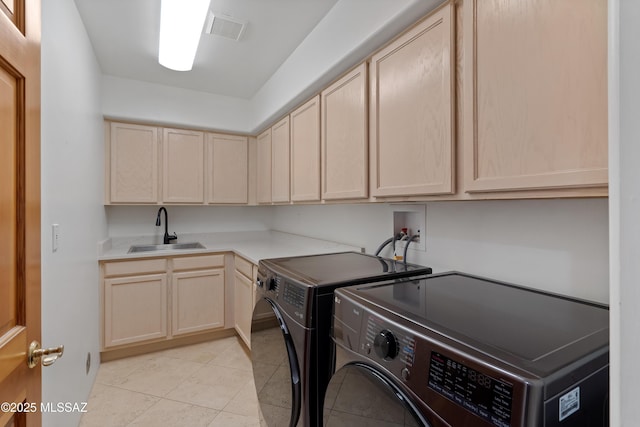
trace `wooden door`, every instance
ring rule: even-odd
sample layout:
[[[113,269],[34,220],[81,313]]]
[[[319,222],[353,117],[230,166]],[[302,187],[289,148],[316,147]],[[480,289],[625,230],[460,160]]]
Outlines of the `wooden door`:
[[[359,198],[366,198],[368,194],[368,134],[367,127],[368,123],[367,94],[367,64],[363,63],[323,91],[321,103],[322,171],[322,199],[329,200]]]
[[[272,147],[272,169],[271,173],[272,181],[272,193],[271,191],[272,202],[289,202],[290,198],[290,135],[289,116],[287,116],[272,127],[271,135]]]
[[[204,203],[204,132],[164,128],[163,133],[163,203]]]
[[[452,76],[454,64],[453,6],[447,4],[373,56],[370,67],[370,138],[371,184],[373,196],[400,196],[450,194],[454,192],[453,177],[454,80]]]
[[[290,117],[291,135],[291,201],[320,201],[320,96],[318,95],[291,113]]]
[[[41,376],[40,364],[31,370],[27,365],[27,348],[32,341],[40,341],[41,330],[40,295],[40,276],[41,272],[40,249],[40,28],[40,0],[0,0],[0,237],[0,338],[0,402],[37,404],[37,411],[16,413],[0,411],[0,426],[40,426]]]

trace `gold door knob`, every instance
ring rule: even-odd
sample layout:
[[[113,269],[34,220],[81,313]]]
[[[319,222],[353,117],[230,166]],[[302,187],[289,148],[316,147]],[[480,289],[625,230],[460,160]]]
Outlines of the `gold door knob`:
[[[58,358],[62,357],[64,350],[64,346],[60,345],[59,347],[42,349],[38,341],[33,341],[30,345],[28,351],[28,356],[27,361],[29,368],[34,368],[38,363],[41,359],[43,366],[48,366],[54,363]]]

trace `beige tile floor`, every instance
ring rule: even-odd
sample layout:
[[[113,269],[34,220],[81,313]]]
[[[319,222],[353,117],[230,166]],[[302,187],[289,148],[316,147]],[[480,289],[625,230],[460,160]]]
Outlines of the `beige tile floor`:
[[[167,426],[214,427],[259,426],[257,401],[250,357],[236,336],[213,341],[102,363],[88,402],[88,411],[81,419],[80,427],[135,427],[148,426],[160,427]]]

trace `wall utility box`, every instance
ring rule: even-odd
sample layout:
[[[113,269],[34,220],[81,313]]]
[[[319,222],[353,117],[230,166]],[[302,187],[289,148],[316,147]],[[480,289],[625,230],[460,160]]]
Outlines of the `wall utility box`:
[[[426,251],[426,205],[390,205],[392,213],[393,229],[391,235],[396,235],[401,232],[405,227],[409,236],[418,235],[409,245],[409,252],[418,250],[421,251]],[[408,236],[407,240],[396,241],[396,253],[402,255],[405,246],[408,242]]]

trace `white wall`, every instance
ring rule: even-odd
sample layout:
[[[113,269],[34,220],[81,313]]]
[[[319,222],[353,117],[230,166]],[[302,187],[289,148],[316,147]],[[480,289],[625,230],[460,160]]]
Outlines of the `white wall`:
[[[99,364],[98,281],[98,268],[96,260],[96,242],[106,236],[106,219],[102,204],[103,126],[100,105],[101,73],[73,0],[48,0],[42,2],[42,285],[42,345],[47,346],[65,345],[64,356],[53,365],[43,369],[43,402],[86,402]],[[65,427],[78,424],[81,413],[43,413],[43,425],[47,427]],[[60,224],[61,237],[59,250],[52,254],[51,223]],[[91,353],[92,367],[88,375],[84,372],[87,353]]]
[[[604,303],[609,302],[608,199],[601,199],[434,202],[426,204],[426,251],[409,250],[407,260],[432,267],[436,271],[456,270]],[[324,239],[366,248],[367,253],[374,253],[380,244],[393,234],[392,213],[396,205],[380,204],[342,204],[338,205],[309,205],[249,207],[212,207],[178,206],[168,207],[170,232],[185,233],[271,229]],[[154,226],[158,206],[110,206],[106,208],[110,236],[162,235],[164,228]],[[392,256],[389,245],[380,255]]]
[[[179,238],[181,234],[190,233],[225,232],[256,230],[266,230],[270,229],[272,211],[270,207],[183,206],[166,206],[169,220],[169,233],[177,233]],[[156,227],[155,222],[159,206],[108,206],[106,210],[109,227],[108,232],[110,237],[143,236],[164,236],[164,215],[161,227]]]
[[[438,271],[458,270],[604,303],[609,302],[608,205],[607,199],[438,202],[428,203],[426,209],[426,251],[408,250],[408,261],[430,266]],[[392,213],[396,205],[360,204],[241,207],[168,206],[170,232],[185,233],[271,229],[324,239],[366,248],[367,253],[374,253],[379,245],[393,234]],[[110,206],[106,208],[110,236],[162,235],[164,228],[154,226],[158,206]],[[389,245],[380,255],[392,256]]]
[[[637,362],[640,358],[640,288],[637,281],[640,276],[640,176],[640,123],[637,118],[640,107],[640,53],[637,42],[640,35],[637,24],[640,20],[640,2],[633,0],[609,0],[609,153],[611,274],[611,349],[610,362],[611,426],[636,426],[640,417],[640,407],[637,402],[640,395],[640,368]]]
[[[577,200],[542,200],[447,202],[428,203],[426,210],[426,252],[409,250],[408,261],[430,266],[437,271],[457,270],[595,301],[608,303],[608,222],[607,199],[581,199]],[[380,244],[393,234],[392,217],[393,205],[380,204],[372,205],[289,206],[275,207],[271,228],[365,247],[368,253],[374,253]],[[381,254],[391,256],[389,248]]]
[[[212,129],[223,131],[243,133],[249,131],[252,126],[252,111],[249,101],[207,93],[165,86],[157,84],[120,78],[105,75],[102,80],[103,92],[102,111],[105,116],[111,118],[157,123],[186,127]]]

